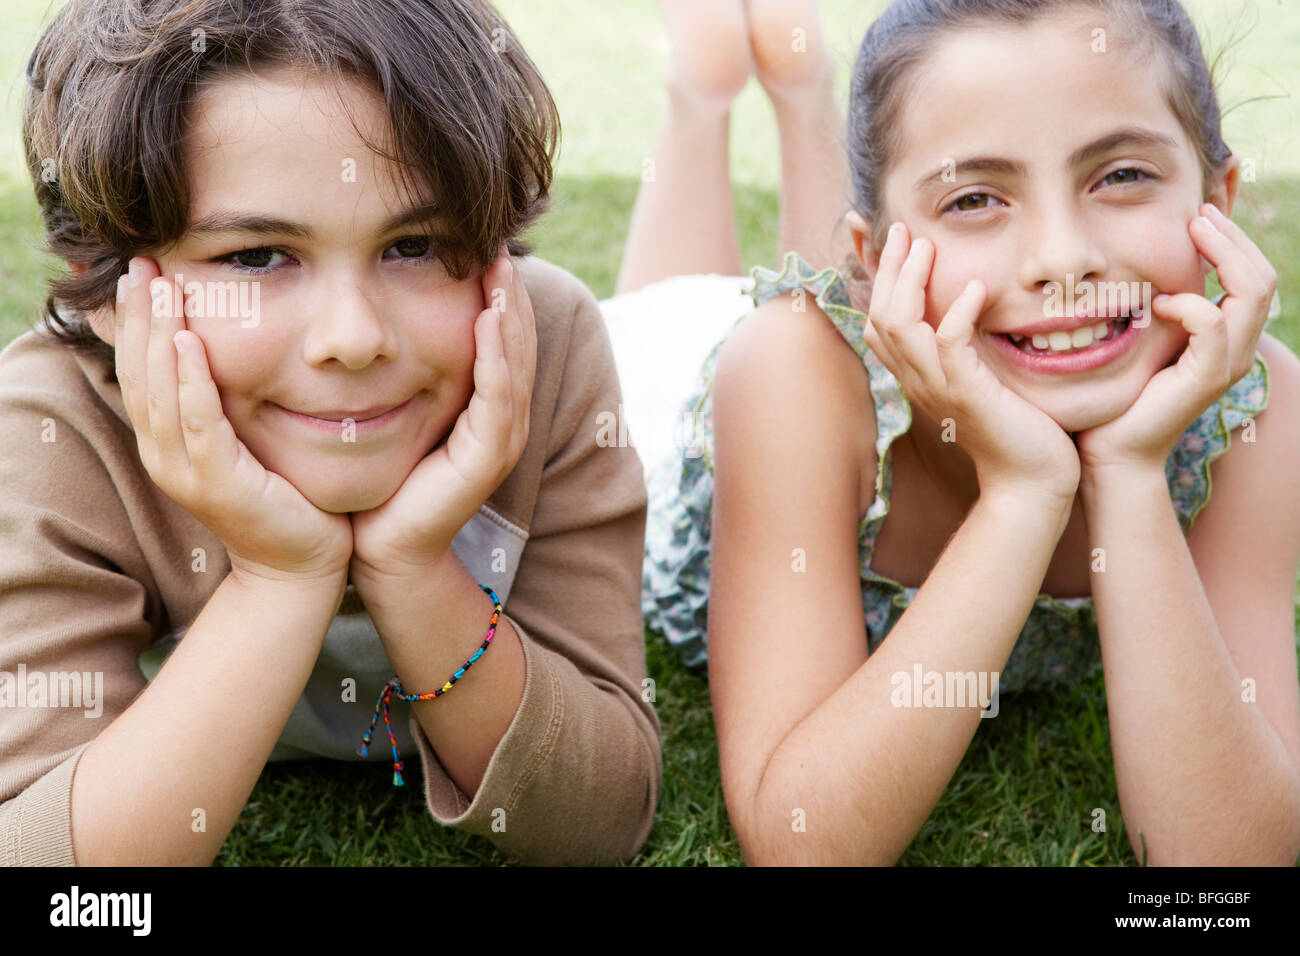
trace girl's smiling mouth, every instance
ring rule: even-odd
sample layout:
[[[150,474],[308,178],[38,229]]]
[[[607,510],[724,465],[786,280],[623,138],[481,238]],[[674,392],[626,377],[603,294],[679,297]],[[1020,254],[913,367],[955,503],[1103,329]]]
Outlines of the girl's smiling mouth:
[[[989,335],[998,349],[1012,364],[1029,371],[1051,374],[1071,374],[1089,371],[1117,360],[1129,351],[1136,341],[1140,328],[1132,319],[1142,319],[1140,308],[1116,320],[1105,320],[1076,327],[1068,332],[1059,327],[1070,320],[1056,320],[1057,330],[1030,334],[993,332]]]

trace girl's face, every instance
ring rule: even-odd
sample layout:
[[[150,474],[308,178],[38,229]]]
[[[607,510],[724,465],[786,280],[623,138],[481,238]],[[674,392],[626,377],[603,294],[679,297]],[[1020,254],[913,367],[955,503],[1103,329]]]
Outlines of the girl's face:
[[[1045,412],[1070,433],[1114,419],[1133,403],[1151,377],[1180,354],[1189,336],[1178,323],[1148,317],[1132,323],[1137,332],[1132,348],[1097,369],[1052,375],[1017,363],[995,337],[1055,318],[1058,325],[1087,310],[1081,294],[1086,284],[1102,294],[1093,302],[1104,315],[1111,282],[1157,293],[1204,292],[1207,266],[1189,237],[1188,226],[1203,199],[1197,154],[1161,95],[1161,64],[1153,58],[1138,59],[1107,29],[1102,53],[1096,24],[1085,18],[1041,20],[1023,30],[975,29],[948,36],[922,63],[900,119],[902,151],[883,181],[884,209],[907,224],[913,237],[930,238],[936,251],[926,298],[926,321],[936,328],[970,278],[980,278],[988,293],[974,330],[974,348],[1007,387]],[[1212,197],[1230,213],[1235,174],[1225,188],[1221,178]],[[1049,282],[1075,297],[1051,305]]]
[[[485,306],[480,276],[454,281],[438,260],[439,223],[435,215],[400,199],[394,168],[365,145],[337,100],[343,95],[371,141],[382,143],[388,114],[378,93],[359,86],[336,87],[281,71],[269,76],[226,78],[201,94],[185,145],[192,200],[189,232],[172,250],[154,255],[164,278],[183,275],[186,325],[202,339],[225,413],[239,438],[268,469],[284,477],[318,507],[335,514],[370,509],[387,501],[426,454],[447,436],[473,392],[474,322]],[[357,421],[356,429],[316,427],[286,410]],[[407,403],[390,422],[367,428],[362,418]]]

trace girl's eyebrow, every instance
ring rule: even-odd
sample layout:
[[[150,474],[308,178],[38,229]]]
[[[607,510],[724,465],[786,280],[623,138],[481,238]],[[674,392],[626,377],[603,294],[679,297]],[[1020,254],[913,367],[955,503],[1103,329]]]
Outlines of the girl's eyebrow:
[[[1067,160],[1067,169],[1083,165],[1099,156],[1121,147],[1141,149],[1177,149],[1178,142],[1166,134],[1136,126],[1118,128],[1077,149]],[[922,191],[949,176],[972,172],[989,173],[1011,177],[1026,177],[1028,171],[1023,163],[1001,157],[985,156],[967,158],[951,166],[944,164],[916,181],[914,189]]]
[[[286,236],[307,241],[314,240],[314,233],[309,225],[276,217],[227,209],[217,209],[198,219],[186,230],[186,234],[193,236],[206,236],[236,232],[263,235]],[[424,203],[407,209],[394,215],[380,225],[377,234],[385,234],[407,225],[426,223],[436,218],[440,210],[435,203]]]

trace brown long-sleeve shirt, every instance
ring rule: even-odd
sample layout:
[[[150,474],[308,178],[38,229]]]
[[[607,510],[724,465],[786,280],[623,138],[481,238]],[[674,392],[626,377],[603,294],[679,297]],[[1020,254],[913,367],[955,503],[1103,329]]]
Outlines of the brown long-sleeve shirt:
[[[599,414],[620,414],[620,384],[599,306],[589,290],[565,270],[537,258],[516,259],[534,308],[539,346],[528,443],[516,467],[453,541],[453,550],[477,580],[496,590],[525,650],[526,680],[521,702],[472,802],[447,774],[407,702],[391,702],[395,728],[406,724],[422,755],[427,806],[438,822],[489,837],[507,854],[527,863],[609,862],[635,854],[651,830],[662,774],[658,718],[641,691],[646,659],[639,597],[647,505],[642,465],[635,449],[600,440]],[[68,349],[31,330],[0,352],[0,727],[0,864],[73,865],[71,791],[83,748],[133,702],[231,569],[221,541],[161,491],[143,467],[111,364]],[[393,670],[369,615],[349,584],[305,690],[270,757],[274,760],[321,756],[354,761],[376,697]],[[511,824],[503,833],[492,829],[494,808],[503,808]],[[343,679],[355,678],[356,701],[340,699]],[[392,758],[386,747],[372,747],[368,760],[383,764]]]

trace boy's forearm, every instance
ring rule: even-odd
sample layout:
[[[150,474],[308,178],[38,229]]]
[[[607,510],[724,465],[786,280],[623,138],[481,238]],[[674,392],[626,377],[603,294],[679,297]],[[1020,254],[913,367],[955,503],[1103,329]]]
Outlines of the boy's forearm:
[[[1257,704],[1242,702],[1241,676],[1229,653],[1177,519],[1163,470],[1107,476],[1086,474],[1082,486],[1091,549],[1104,548],[1106,571],[1093,574],[1093,590],[1104,666],[1115,773],[1126,829],[1137,857],[1155,865],[1294,864],[1300,848],[1300,780],[1285,746]],[[1224,825],[1229,818],[1250,819],[1251,825],[1239,828]]]
[[[407,694],[431,693],[444,686],[484,642],[493,610],[492,601],[453,552],[448,551],[442,560],[415,576],[365,579],[354,575],[354,581]],[[526,668],[519,638],[504,613],[499,618],[492,642],[451,690],[433,700],[412,702],[412,710],[450,777],[472,801],[494,752],[513,720],[523,695]],[[371,746],[389,746],[380,725]]]
[[[981,719],[982,706],[894,706],[895,673],[912,679],[917,664],[923,673],[984,675],[991,690],[991,672],[1001,672],[1022,629],[1070,513],[1063,504],[999,496],[979,499],[906,610],[877,651],[834,693],[786,736],[771,758],[758,787],[751,811],[752,825],[763,834],[760,862],[788,862],[893,865],[928,817],[968,747]],[[791,826],[796,808],[804,809],[802,833]]]
[[[239,815],[306,684],[343,593],[346,577],[303,585],[251,582],[227,575],[150,684],[81,754],[73,780],[71,812],[74,853],[77,865],[210,865]]]

